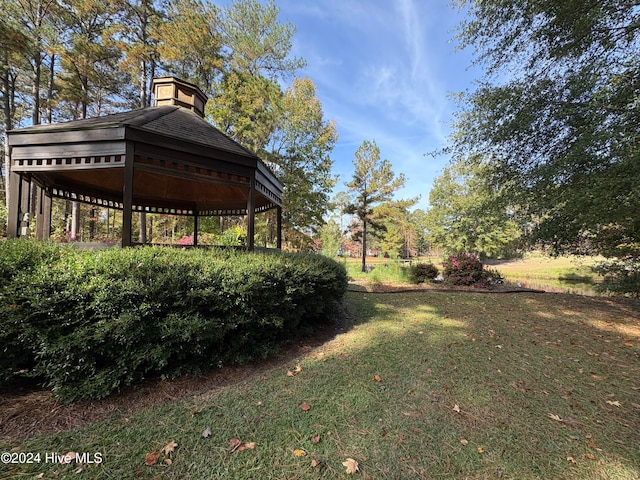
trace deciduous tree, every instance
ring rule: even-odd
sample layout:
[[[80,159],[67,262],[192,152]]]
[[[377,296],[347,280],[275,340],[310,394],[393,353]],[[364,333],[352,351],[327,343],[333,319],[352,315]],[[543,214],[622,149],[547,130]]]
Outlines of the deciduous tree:
[[[619,257],[640,257],[640,129],[640,49],[640,11],[636,0],[563,1],[547,0],[508,1],[498,0],[481,1],[457,0],[457,4],[468,11],[468,19],[460,25],[459,36],[462,46],[475,46],[478,63],[487,67],[488,76],[476,90],[463,96],[452,143],[454,157],[465,158],[477,152],[477,159],[499,159],[499,182],[511,188],[511,194],[541,220],[534,231],[537,238],[561,252],[596,253]]]
[[[506,256],[513,252],[521,232],[519,225],[516,220],[514,207],[506,205],[497,188],[491,183],[490,166],[460,161],[447,167],[441,175],[435,179],[429,198],[431,207],[426,214],[426,225],[429,233],[428,237],[431,243],[444,249],[447,253],[466,252],[489,257]]]

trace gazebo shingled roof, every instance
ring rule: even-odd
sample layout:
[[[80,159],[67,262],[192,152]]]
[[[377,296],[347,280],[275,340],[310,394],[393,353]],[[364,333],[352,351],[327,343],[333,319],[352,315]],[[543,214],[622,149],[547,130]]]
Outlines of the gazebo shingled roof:
[[[158,88],[175,88],[173,103],[94,118],[55,124],[35,126],[8,132],[8,146],[11,165],[8,237],[22,236],[28,223],[29,199],[27,184],[33,181],[42,189],[37,221],[38,237],[49,237],[51,196],[124,210],[122,246],[131,245],[131,215],[133,211],[189,215],[194,217],[194,239],[197,239],[198,217],[208,215],[248,215],[247,247],[253,250],[253,240],[255,213],[276,208],[278,213],[278,247],[281,247],[281,204],[283,185],[261,159],[225,135],[192,110],[182,106],[189,93],[202,104],[201,92],[195,86],[173,78],[156,80],[156,100],[158,104]]]

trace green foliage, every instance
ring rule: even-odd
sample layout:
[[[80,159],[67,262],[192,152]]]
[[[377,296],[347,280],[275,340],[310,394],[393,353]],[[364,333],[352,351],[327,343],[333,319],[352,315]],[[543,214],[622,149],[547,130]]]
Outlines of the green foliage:
[[[458,161],[445,169],[443,173],[435,179],[429,198],[431,207],[425,215],[425,222],[429,232],[428,237],[431,243],[444,249],[448,253],[463,251],[473,252],[477,255],[494,258],[504,256],[512,256],[515,252],[521,231],[513,208],[508,208],[500,192],[492,183],[492,168],[488,165],[476,165],[470,162]]]
[[[225,38],[228,59],[231,69],[243,71],[255,76],[265,74],[271,78],[291,74],[306,64],[304,60],[296,58],[290,60],[289,55],[292,46],[291,39],[297,29],[290,22],[282,23],[278,21],[279,8],[274,0],[270,0],[265,3],[254,0],[235,0],[232,4],[224,9],[221,21],[221,29]]]
[[[344,184],[349,188],[350,200],[344,211],[346,213],[355,215],[361,224],[361,231],[354,235],[354,239],[362,238],[362,272],[366,271],[367,237],[367,227],[371,226],[374,233],[386,229],[385,225],[374,218],[374,207],[381,203],[389,201],[393,193],[404,185],[405,179],[403,174],[396,176],[391,169],[391,163],[387,160],[380,160],[380,151],[375,142],[365,140],[355,152],[353,177],[351,181]]]
[[[6,234],[6,229],[8,217],[8,213],[4,198],[0,198],[0,237],[4,237]],[[4,154],[1,150],[0,154]]]
[[[334,219],[330,219],[321,229],[322,254],[331,258],[338,256],[342,246],[342,235],[339,224]]]
[[[266,159],[286,187],[283,196],[283,222],[285,239],[288,240],[289,232],[293,230],[317,232],[322,224],[331,192],[337,181],[331,170],[333,164],[330,155],[338,138],[336,126],[333,120],[325,121],[321,102],[317,98],[315,84],[308,78],[295,78],[291,87],[286,89],[282,98],[280,115],[277,128],[271,137],[267,150]]]
[[[427,282],[432,281],[438,276],[439,270],[437,266],[432,263],[418,263],[411,266],[411,277],[413,282],[418,284]]]
[[[614,294],[628,295],[635,297],[640,297],[640,261],[631,259],[621,260],[609,260],[601,262],[593,267],[592,270],[603,277],[603,281],[595,287],[597,291]]]
[[[176,250],[149,246],[145,248],[91,252],[68,249],[55,261],[30,262],[33,270],[28,271],[28,265],[13,268],[24,271],[2,288],[0,309],[3,337],[4,350],[0,366],[0,378],[7,382],[18,369],[32,369],[31,374],[43,380],[64,401],[103,397],[119,387],[130,385],[150,375],[174,376],[186,372],[195,372],[225,363],[236,363],[269,353],[274,347],[300,330],[331,317],[346,288],[346,272],[340,264],[321,256],[277,253],[255,254],[233,251]],[[19,243],[2,244],[3,253],[15,259]]]
[[[634,0],[593,2],[541,0],[525,2],[494,0],[480,2],[457,0],[457,4],[468,8],[469,18],[460,26],[459,35],[462,47],[475,46],[478,62],[486,65],[491,76],[473,92],[464,96],[452,139],[453,157],[468,158],[475,154],[500,164],[499,182],[509,188],[512,198],[535,217],[534,238],[549,245],[558,252],[607,254],[615,245],[603,225],[624,231],[633,244],[640,244],[640,226],[637,213],[640,209],[638,156],[640,107],[638,100],[640,56],[638,50],[640,12]],[[635,249],[634,258],[640,257],[640,249]]]

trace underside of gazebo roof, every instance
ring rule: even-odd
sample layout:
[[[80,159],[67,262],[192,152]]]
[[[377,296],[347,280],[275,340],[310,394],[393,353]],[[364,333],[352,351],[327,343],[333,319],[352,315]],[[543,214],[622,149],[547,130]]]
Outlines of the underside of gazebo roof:
[[[167,213],[193,216],[196,220],[199,216],[248,215],[248,247],[253,248],[254,213],[276,208],[280,220],[283,185],[261,159],[222,133],[191,110],[175,105],[163,105],[89,119],[56,124],[36,126],[8,132],[8,142],[11,170],[11,191],[8,236],[20,236],[28,209],[25,204],[25,183],[34,182],[41,188],[45,198],[57,197],[123,210],[123,245],[131,245],[131,212]]]

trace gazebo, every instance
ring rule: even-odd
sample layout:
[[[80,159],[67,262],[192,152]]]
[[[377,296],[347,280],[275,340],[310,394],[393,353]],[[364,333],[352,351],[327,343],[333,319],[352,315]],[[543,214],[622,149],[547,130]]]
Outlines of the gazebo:
[[[132,216],[134,212],[157,213],[192,216],[194,223],[194,242],[197,246],[199,216],[247,215],[247,249],[254,250],[255,213],[277,209],[277,247],[281,249],[282,184],[260,158],[228,137],[204,120],[205,95],[194,85],[175,78],[160,78],[153,81],[154,106],[146,108],[94,118],[55,124],[33,126],[8,132],[7,148],[11,167],[8,230],[8,237],[26,236],[30,220],[30,184],[34,183],[40,188],[36,216],[36,238],[49,238],[51,222],[51,199],[55,197],[123,210],[122,247],[132,245]]]

